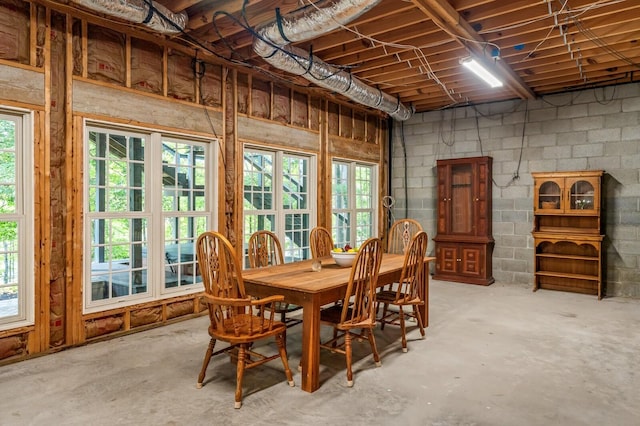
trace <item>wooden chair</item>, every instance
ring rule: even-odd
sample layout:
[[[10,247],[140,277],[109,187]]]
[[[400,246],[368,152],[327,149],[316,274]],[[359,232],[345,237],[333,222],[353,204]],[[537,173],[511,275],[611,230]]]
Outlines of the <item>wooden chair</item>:
[[[237,379],[235,395],[235,408],[240,408],[242,403],[242,381],[245,370],[260,365],[277,358],[281,358],[289,385],[294,386],[292,375],[287,359],[286,346],[286,325],[274,319],[275,304],[283,301],[284,296],[278,295],[257,300],[246,295],[242,275],[242,270],[234,249],[226,238],[219,233],[209,231],[200,235],[196,243],[198,260],[205,289],[204,299],[208,306],[210,324],[208,331],[211,337],[197,382],[197,389],[202,387],[208,365],[213,354],[215,343],[219,340],[235,346],[235,350],[228,352],[236,359]],[[266,356],[252,350],[253,342],[272,336],[276,339],[278,354]]]
[[[323,227],[317,226],[311,230],[310,237],[310,245],[312,257],[314,259],[322,257],[330,256],[331,252],[334,247],[332,236],[329,230]]]
[[[387,253],[398,254],[404,254],[409,246],[412,238],[418,232],[422,231],[422,227],[419,222],[413,219],[407,219],[400,219],[395,221],[391,227],[388,236]],[[390,284],[380,289],[380,291],[388,291],[393,290],[395,284]]]
[[[401,277],[396,290],[386,290],[377,293],[377,303],[383,305],[382,317],[378,319],[383,330],[385,324],[400,325],[402,333],[402,352],[407,352],[405,317],[415,317],[423,340],[425,335],[423,320],[417,307],[425,303],[419,292],[426,280],[424,262],[428,241],[427,234],[423,231],[419,231],[412,239],[405,256]],[[398,310],[389,310],[389,305],[395,305]],[[411,307],[411,313],[404,312],[407,307]]]
[[[413,219],[399,219],[392,224],[388,236],[388,244],[387,251],[388,253],[403,254],[405,253],[411,242],[412,237],[419,232],[423,230],[419,222]]]
[[[347,383],[349,387],[353,386],[352,361],[352,342],[353,338],[368,340],[377,366],[381,366],[373,332],[376,323],[375,312],[375,290],[383,252],[381,241],[376,238],[369,238],[360,248],[352,267],[349,281],[342,304],[332,306],[321,311],[320,316],[321,322],[332,325],[334,329],[333,338],[325,342],[321,342],[320,346],[333,352],[341,353],[346,356],[347,374]]]
[[[272,231],[262,230],[253,233],[250,237],[248,244],[248,253],[249,263],[251,268],[257,268],[280,264],[284,263],[284,259],[281,245],[277,236]],[[280,320],[288,326],[292,326],[301,323],[300,319],[287,318],[285,314],[301,309],[301,306],[296,305],[283,302],[278,302],[276,305],[276,313],[280,313]]]

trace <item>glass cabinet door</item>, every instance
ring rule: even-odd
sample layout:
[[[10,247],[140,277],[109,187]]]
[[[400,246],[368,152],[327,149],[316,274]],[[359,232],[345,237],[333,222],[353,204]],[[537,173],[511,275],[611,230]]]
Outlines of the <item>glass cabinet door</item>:
[[[570,185],[567,210],[573,211],[576,210],[596,210],[598,202],[595,197],[594,184],[587,180],[572,180],[568,182]]]
[[[553,180],[549,180],[542,183],[538,191],[538,209],[543,210],[556,210],[561,208],[561,193],[562,195],[561,187],[559,183]]]
[[[451,213],[452,217],[451,224],[451,232],[456,233],[467,234],[473,232],[473,188],[472,184],[473,174],[471,163],[452,166],[451,171]]]

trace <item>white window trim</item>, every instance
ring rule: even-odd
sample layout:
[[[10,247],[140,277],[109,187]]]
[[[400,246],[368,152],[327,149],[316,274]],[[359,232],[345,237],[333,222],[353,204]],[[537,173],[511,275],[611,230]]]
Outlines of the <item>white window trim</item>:
[[[18,211],[14,214],[3,215],[2,218],[17,220],[20,231],[18,236],[19,246],[19,283],[18,316],[6,317],[0,321],[0,331],[25,326],[33,325],[35,321],[35,269],[34,254],[35,190],[33,172],[35,168],[34,160],[34,133],[33,128],[35,121],[33,111],[18,108],[2,107],[0,113],[10,116],[19,116],[22,125],[16,128],[16,153],[16,175],[21,177],[16,182],[16,206]]]
[[[279,149],[271,149],[259,146],[244,143],[242,155],[243,160],[246,151],[268,154],[274,156],[274,160],[277,167],[281,167],[285,155],[304,158],[309,161],[309,208],[301,210],[285,210],[282,205],[284,176],[280,173],[281,169],[277,169],[274,164],[274,174],[273,178],[274,192],[274,202],[273,206],[279,206],[275,209],[263,210],[245,210],[243,205],[242,217],[244,222],[246,215],[251,215],[255,214],[264,215],[269,215],[273,214],[275,217],[275,228],[273,232],[277,235],[283,245],[283,256],[285,253],[284,241],[285,237],[285,216],[288,214],[296,214],[296,212],[309,213],[309,233],[317,223],[317,189],[318,185],[317,170],[317,155],[303,152]],[[243,228],[243,241],[245,232]]]
[[[379,202],[380,185],[379,178],[379,164],[343,158],[335,157],[331,159],[331,169],[333,172],[333,162],[349,165],[348,199],[349,209],[335,209],[331,208],[331,226],[333,234],[333,212],[349,212],[354,221],[357,221],[357,214],[360,212],[367,212],[371,211],[373,220],[371,225],[372,229],[372,233],[371,237],[377,236],[378,223],[377,206]],[[357,209],[355,203],[356,174],[355,170],[357,166],[364,166],[372,168],[372,204],[371,209]],[[349,239],[353,244],[357,239],[357,224],[354,223],[351,227],[351,234]],[[330,199],[333,200],[333,191],[332,189]],[[333,175],[330,181],[333,182]]]
[[[165,264],[164,256],[155,254],[164,252],[164,219],[167,213],[162,210],[162,181],[156,178],[162,171],[162,151],[161,147],[163,138],[191,142],[207,146],[206,180],[212,184],[207,186],[207,207],[205,212],[212,229],[217,228],[218,176],[219,139],[207,138],[186,133],[162,132],[152,128],[127,126],[96,120],[85,120],[83,124],[84,174],[83,188],[84,200],[84,212],[83,281],[83,314],[87,314],[180,296],[199,293],[203,290],[201,285],[171,289],[165,289],[163,275]],[[90,212],[88,203],[87,188],[89,184],[87,140],[90,130],[105,131],[114,130],[145,137],[145,148],[150,148],[150,160],[145,158],[145,210],[138,212],[126,212],[125,217],[144,217],[148,222],[148,251],[154,254],[149,262],[147,279],[148,287],[147,293],[129,295],[115,300],[111,299],[91,301],[91,290],[87,287],[91,281],[91,258],[88,254],[91,246],[90,235],[92,217],[108,218],[115,217],[123,217],[123,213]]]

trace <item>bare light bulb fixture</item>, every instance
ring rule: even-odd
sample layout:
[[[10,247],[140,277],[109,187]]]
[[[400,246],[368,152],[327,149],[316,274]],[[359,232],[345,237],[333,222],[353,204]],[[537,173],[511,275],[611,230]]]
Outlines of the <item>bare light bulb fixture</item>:
[[[502,87],[503,83],[492,74],[476,60],[469,57],[470,58],[465,58],[459,61],[461,64],[474,73],[488,84],[493,88]]]

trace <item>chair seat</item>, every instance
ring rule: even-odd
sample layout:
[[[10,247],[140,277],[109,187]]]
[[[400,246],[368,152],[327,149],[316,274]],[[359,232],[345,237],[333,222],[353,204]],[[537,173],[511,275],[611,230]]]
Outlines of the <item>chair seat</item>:
[[[286,314],[296,311],[301,310],[302,306],[297,305],[284,302],[276,302],[274,312],[281,315],[280,321],[285,324],[289,327],[302,323],[302,319],[296,318],[287,317]],[[269,309],[267,306],[265,309]]]
[[[223,329],[217,329],[210,326],[209,333],[211,337],[229,342],[231,344],[236,344],[254,341],[263,337],[268,337],[280,333],[286,328],[285,324],[279,321],[273,321],[271,329],[264,329],[264,319],[259,316],[248,314],[235,315],[233,319],[225,319],[223,323]]]
[[[420,298],[416,297],[409,299],[410,296],[405,293],[401,293],[399,298],[396,291],[385,290],[377,293],[376,298],[377,302],[382,303],[389,303],[409,305],[420,305],[424,303]]]
[[[284,302],[276,302],[275,307],[275,312],[278,313],[287,313],[296,311],[302,309],[302,306]]]
[[[363,327],[367,328],[375,325],[375,319],[367,319],[363,321],[355,322],[346,321],[341,324],[341,317],[343,308],[342,304],[337,304],[321,310],[320,317],[320,322],[329,323],[335,325],[338,330],[346,330]],[[352,309],[348,307],[347,314],[347,318],[352,317]]]
[[[321,310],[320,315],[320,321],[327,323],[335,324],[339,323],[341,319],[342,309],[342,305],[335,304],[327,308]]]

